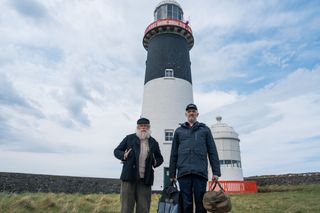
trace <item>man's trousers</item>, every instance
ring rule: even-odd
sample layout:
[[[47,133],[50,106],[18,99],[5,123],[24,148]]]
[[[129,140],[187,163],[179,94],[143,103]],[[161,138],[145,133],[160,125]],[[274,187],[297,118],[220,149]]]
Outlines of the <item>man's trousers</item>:
[[[198,213],[205,213],[207,212],[204,208],[202,203],[203,197],[206,191],[207,181],[207,179],[201,176],[193,174],[189,174],[181,177],[178,179],[180,190],[182,195],[183,203],[182,207],[183,209],[183,213],[193,213],[193,198],[194,196],[195,204],[195,212]]]
[[[121,213],[132,213],[134,212],[134,208],[136,205],[135,212],[138,213],[149,213],[150,209],[151,197],[151,186],[149,186],[145,185],[142,179],[134,182],[130,182],[122,181],[121,186],[121,191],[120,195],[121,203]]]

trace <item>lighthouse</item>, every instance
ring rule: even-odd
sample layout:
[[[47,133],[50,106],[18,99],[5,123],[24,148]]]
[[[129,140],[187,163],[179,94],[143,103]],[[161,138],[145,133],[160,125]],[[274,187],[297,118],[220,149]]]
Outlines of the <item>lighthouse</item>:
[[[186,105],[193,102],[193,95],[191,71],[191,64],[189,52],[193,46],[194,42],[191,27],[184,21],[182,8],[175,0],[167,0],[159,2],[154,11],[154,21],[145,29],[143,40],[143,45],[147,52],[142,111],[141,116],[149,119],[151,123],[152,136],[159,142],[160,148],[164,158],[164,162],[161,167],[155,168],[155,177],[153,190],[162,190],[169,182],[169,163],[173,134],[178,125],[185,120],[184,114]]]
[[[222,117],[217,115],[216,120],[216,124],[212,125],[211,128],[212,133],[217,149],[219,157],[221,169],[221,175],[220,180],[227,181],[243,181],[243,175],[241,161],[240,144],[240,140],[238,135],[232,127],[227,124],[222,122]],[[209,172],[210,174],[210,169]]]

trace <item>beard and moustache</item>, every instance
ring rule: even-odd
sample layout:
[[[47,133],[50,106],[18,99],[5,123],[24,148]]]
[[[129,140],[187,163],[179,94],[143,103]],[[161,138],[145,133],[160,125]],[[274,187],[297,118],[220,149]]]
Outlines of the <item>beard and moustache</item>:
[[[136,130],[136,134],[137,136],[140,140],[144,140],[149,138],[151,134],[151,130],[149,129],[145,131],[142,131],[137,128]]]

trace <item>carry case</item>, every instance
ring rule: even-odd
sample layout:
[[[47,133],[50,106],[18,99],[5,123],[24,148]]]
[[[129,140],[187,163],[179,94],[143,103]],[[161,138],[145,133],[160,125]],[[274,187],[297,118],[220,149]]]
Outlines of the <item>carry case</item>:
[[[170,185],[166,187],[165,188],[162,192],[162,194],[158,203],[158,208],[157,213],[180,213],[181,211],[181,196],[175,181],[172,181]]]

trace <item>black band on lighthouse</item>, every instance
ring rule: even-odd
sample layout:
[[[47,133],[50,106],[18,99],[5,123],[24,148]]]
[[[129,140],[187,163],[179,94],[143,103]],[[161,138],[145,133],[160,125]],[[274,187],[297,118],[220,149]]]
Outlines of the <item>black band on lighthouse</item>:
[[[161,78],[165,77],[165,69],[174,69],[174,77],[186,80],[192,84],[191,72],[190,65],[189,46],[186,39],[178,34],[170,33],[163,33],[158,35],[151,39],[148,48],[148,52],[146,66],[145,84],[149,81],[157,78]]]

